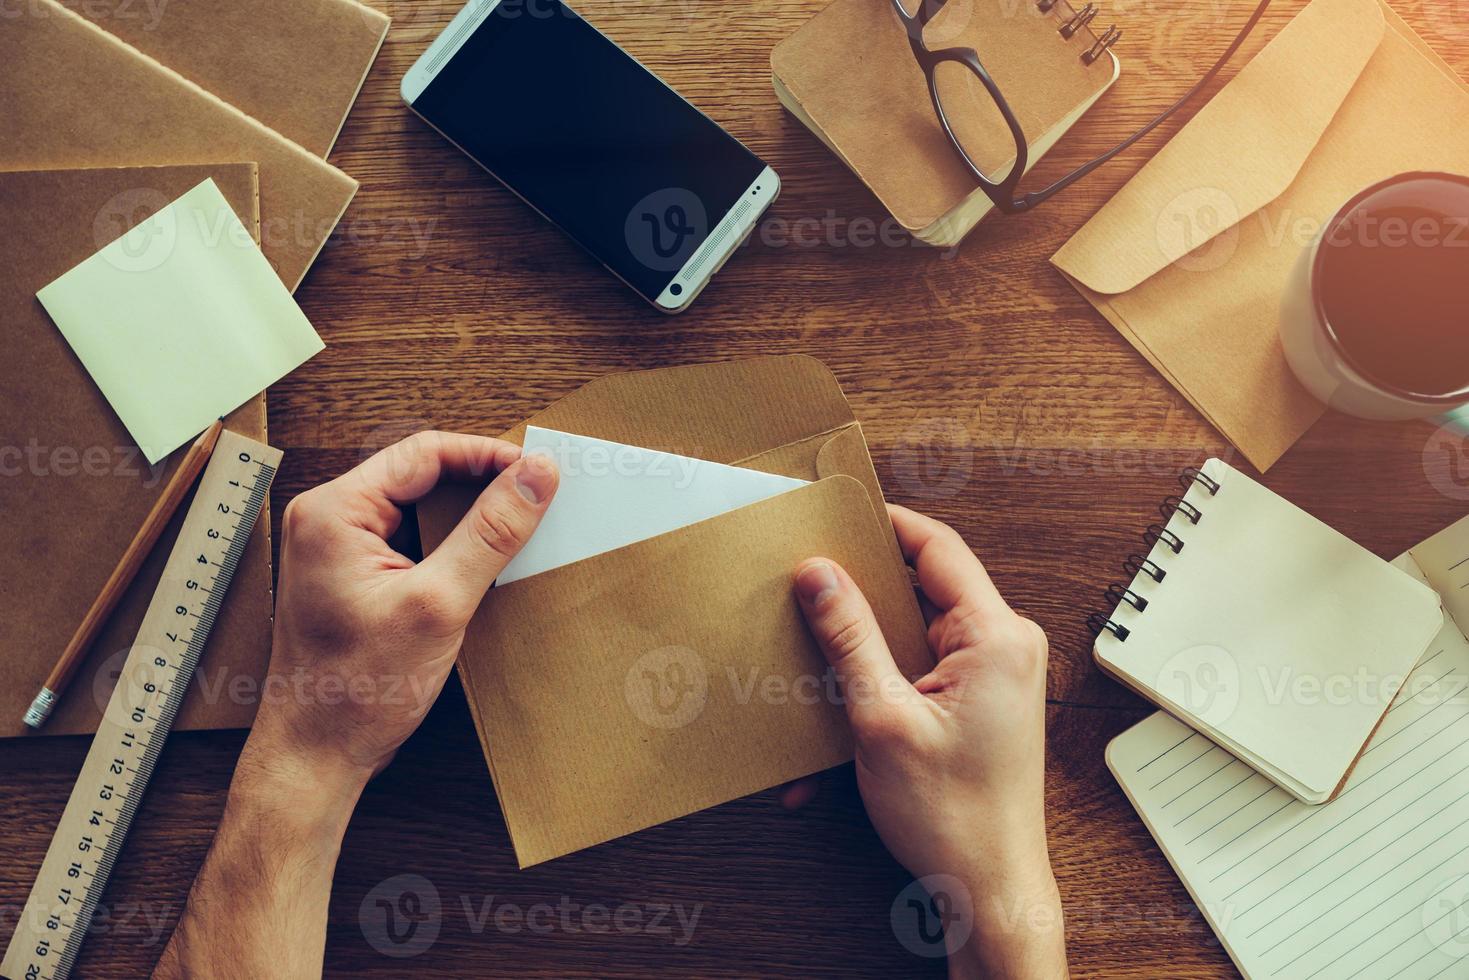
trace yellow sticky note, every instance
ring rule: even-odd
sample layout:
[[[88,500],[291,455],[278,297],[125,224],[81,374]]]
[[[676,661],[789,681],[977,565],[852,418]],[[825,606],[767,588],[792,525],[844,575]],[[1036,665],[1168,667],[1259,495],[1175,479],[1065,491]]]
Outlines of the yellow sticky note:
[[[36,295],[151,463],[159,460],[321,350],[325,346],[211,178],[200,184],[39,291]]]

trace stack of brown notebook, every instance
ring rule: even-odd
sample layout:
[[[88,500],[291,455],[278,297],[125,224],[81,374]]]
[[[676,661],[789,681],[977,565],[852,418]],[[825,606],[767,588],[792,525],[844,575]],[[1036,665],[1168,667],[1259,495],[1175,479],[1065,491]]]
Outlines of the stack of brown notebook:
[[[861,178],[906,231],[931,245],[956,245],[993,206],[956,152],[937,119],[925,79],[890,0],[837,0],[774,49],[771,58],[775,91],[782,104]],[[1030,0],[952,0],[931,22],[925,36],[930,48],[972,47],[1004,93],[1029,140],[1029,163],[1033,164],[1091,107],[1119,75],[1120,66],[1110,50],[1088,64],[1081,55],[1099,44],[1089,26],[1064,39],[1058,30],[1076,15],[1063,1],[1043,11]],[[987,98],[982,105],[944,104],[959,132],[984,134],[985,150],[975,162],[990,177],[1006,174],[1014,157],[1015,141]],[[907,10],[915,9],[919,0],[907,0]]]
[[[29,568],[0,583],[0,737],[23,734],[22,713],[179,461],[172,458],[154,471],[35,298],[35,292],[204,179],[213,179],[289,289],[299,284],[355,193],[357,182],[322,159],[333,143],[386,34],[388,18],[351,0],[175,0],[158,7],[119,0],[34,0],[0,32],[0,223],[0,318],[9,355],[0,371],[0,416],[3,420],[0,549]],[[181,728],[242,727],[252,719],[269,650],[272,603],[268,521],[258,525],[179,721]],[[92,731],[125,648],[131,643],[182,517],[182,510],[93,646],[89,660],[44,731],[52,735]],[[228,426],[255,439],[267,437],[263,392],[231,415]]]
[[[316,155],[327,156],[385,38],[390,18],[353,0],[167,0],[167,4],[144,4],[134,0],[62,0],[65,6]],[[156,17],[144,8],[158,7]]]

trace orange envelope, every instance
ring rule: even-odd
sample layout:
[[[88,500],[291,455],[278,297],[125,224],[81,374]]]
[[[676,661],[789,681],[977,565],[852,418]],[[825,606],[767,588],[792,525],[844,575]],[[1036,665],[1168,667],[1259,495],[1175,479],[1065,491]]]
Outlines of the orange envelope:
[[[814,358],[785,356],[614,375],[592,382],[531,419],[529,424],[811,480],[808,486],[633,545],[491,589],[469,629],[458,666],[519,862],[522,868],[851,760],[853,750],[842,703],[829,692],[824,659],[806,629],[791,590],[791,573],[801,559],[824,554],[843,564],[867,594],[902,672],[914,679],[933,667],[921,614],[895,541],[862,432],[833,375]],[[440,543],[473,502],[473,490],[446,487],[418,505],[425,552]],[[523,425],[506,436],[519,442]]]
[[[1397,15],[1376,0],[1313,0],[1056,254],[1051,262],[1260,471],[1272,465],[1326,410],[1293,379],[1278,342],[1278,311],[1288,274],[1321,227],[1353,193],[1385,177],[1412,170],[1469,172],[1469,90]]]

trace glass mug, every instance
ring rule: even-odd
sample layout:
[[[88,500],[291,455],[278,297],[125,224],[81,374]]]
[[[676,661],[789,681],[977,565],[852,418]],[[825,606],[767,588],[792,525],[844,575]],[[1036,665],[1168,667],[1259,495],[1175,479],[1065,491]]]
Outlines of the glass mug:
[[[1436,416],[1469,402],[1469,176],[1411,171],[1369,186],[1345,202],[1298,260],[1285,290],[1279,327],[1284,353],[1296,377],[1316,398],[1345,413],[1368,419],[1397,420]]]

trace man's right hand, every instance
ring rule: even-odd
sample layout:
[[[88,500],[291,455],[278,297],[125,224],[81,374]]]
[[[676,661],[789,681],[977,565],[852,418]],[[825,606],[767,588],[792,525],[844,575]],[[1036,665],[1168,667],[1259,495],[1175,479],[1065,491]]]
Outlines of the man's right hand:
[[[944,524],[897,506],[889,509],[905,557],[917,571],[936,667],[911,685],[900,674],[867,601],[845,571],[828,559],[813,557],[796,570],[795,590],[808,624],[836,674],[855,735],[858,786],[874,827],[895,858],[916,876],[949,875],[963,887],[949,889],[949,914],[971,916],[970,928],[949,927],[951,976],[1050,978],[1067,976],[1061,906],[1048,855],[1044,808],[1045,688],[1047,641],[1039,626],[1011,610],[961,536]]]

